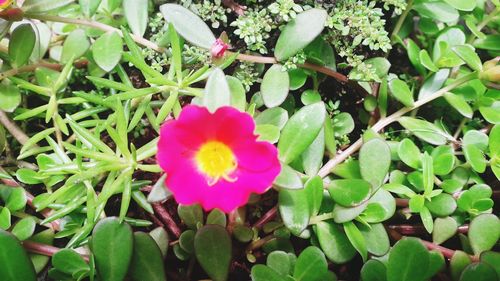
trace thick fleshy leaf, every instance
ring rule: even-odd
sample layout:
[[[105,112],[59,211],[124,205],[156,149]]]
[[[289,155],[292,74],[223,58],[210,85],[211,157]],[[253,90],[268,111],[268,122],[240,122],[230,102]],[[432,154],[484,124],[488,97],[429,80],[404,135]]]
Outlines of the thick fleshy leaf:
[[[459,113],[468,118],[472,118],[473,114],[473,111],[471,107],[466,101],[463,96],[454,94],[449,92],[448,92],[444,94],[444,97],[449,104],[459,112]]]
[[[471,246],[475,254],[479,254],[483,252],[491,249],[497,242],[500,238],[500,221],[498,217],[493,214],[482,214],[473,219],[471,223],[470,223],[468,235]]]
[[[119,219],[115,217],[108,217],[99,222],[94,229],[91,242],[91,248],[95,257],[95,261],[98,274],[103,281],[120,281],[124,279],[127,273],[133,252],[133,235],[131,227],[126,223],[120,223]]]
[[[476,1],[462,0],[443,0],[447,3],[454,7],[455,9],[463,11],[471,11],[475,8],[477,3]]]
[[[7,84],[2,84],[4,83],[0,84],[0,97],[1,101],[0,106],[0,110],[2,110],[8,112],[12,112],[18,107],[21,102],[21,94],[19,88],[13,85]]]
[[[460,281],[483,281],[498,280],[498,276],[494,268],[489,265],[485,263],[480,262],[478,263],[473,263],[467,266],[463,271],[460,277]]]
[[[458,281],[460,278],[460,276],[465,268],[472,262],[469,255],[463,251],[457,250],[453,255],[450,261],[450,270],[452,278],[454,281]]]
[[[261,264],[256,264],[258,265],[253,266],[251,270],[251,277],[253,281],[287,281],[287,279],[276,272],[276,271],[269,267]]]
[[[306,189],[294,189],[296,190],[282,188],[280,191],[279,196],[279,209],[281,217],[285,225],[291,232],[293,234],[298,236],[306,229],[309,223],[310,213],[308,198]]]
[[[482,71],[482,65],[481,60],[475,51],[475,49],[470,45],[460,45],[452,48],[452,49],[460,58],[466,62],[468,66],[474,70],[478,71]],[[471,1],[469,2],[473,2],[475,1]]]
[[[359,229],[365,240],[366,241],[367,251],[372,254],[378,256],[382,256],[388,252],[390,248],[390,243],[388,235],[382,223],[377,223],[375,224],[370,224],[370,227],[363,224],[358,224]]]
[[[420,168],[421,164],[421,155],[420,150],[414,143],[411,139],[407,138],[405,138],[399,143],[398,150],[398,155],[401,160],[402,161],[407,165],[415,169],[416,169]]]
[[[438,145],[442,145],[446,143],[448,139],[451,139],[452,137],[435,125],[427,121],[414,118],[410,117],[401,117],[398,121],[403,127],[411,132],[416,136],[421,139],[431,144]]]
[[[316,224],[313,228],[317,236],[320,245],[323,251],[328,258],[330,260],[335,263],[339,263],[340,264],[345,263],[352,259],[355,255],[356,251],[348,239],[345,233],[340,229],[338,225],[330,221],[329,222],[321,221]]]
[[[429,267],[429,254],[427,250],[420,240],[415,238],[404,238],[396,243],[390,253],[387,268],[387,281],[423,281],[427,279],[425,274]]]
[[[312,246],[310,246],[304,249],[297,259],[295,265],[293,277],[294,277],[294,280],[301,281],[322,281],[327,272],[328,265],[323,252],[319,248]]]
[[[436,218],[434,222],[434,230],[432,234],[433,239],[433,243],[440,244],[444,242],[453,236],[457,232],[458,226],[458,225],[455,219],[451,217],[447,217],[443,218]]]
[[[328,15],[326,11],[322,9],[313,8],[299,14],[284,27],[277,41],[274,54],[278,61],[283,61],[294,55],[303,49],[317,37],[321,33],[324,28],[326,19]]]
[[[26,281],[33,281],[37,280],[33,265],[24,249],[16,238],[11,234],[1,229],[0,230],[0,246],[2,250],[0,252],[0,280],[5,281],[17,281],[21,280]]]
[[[423,16],[431,18],[439,21],[448,23],[456,21],[458,19],[459,15],[458,11],[453,7],[445,2],[437,1],[425,1],[417,3],[412,7],[417,11]]]
[[[162,254],[158,246],[153,238],[149,234],[141,232],[136,232],[134,235],[134,247],[132,260],[130,266],[130,275],[133,281],[139,281],[146,280],[155,281],[164,281],[166,280]]]
[[[270,67],[264,75],[261,85],[261,92],[264,103],[268,108],[276,107],[282,104],[285,100],[288,94],[290,83],[288,73],[282,69],[282,66],[278,64],[274,64],[274,65]]]
[[[360,273],[361,275],[361,280],[366,281],[387,281],[386,272],[387,271],[385,265],[380,261],[374,259],[370,259],[369,261],[364,264],[362,268]]]
[[[414,102],[413,97],[413,93],[405,82],[399,79],[394,79],[389,82],[389,88],[393,96],[404,105],[408,107],[409,107],[413,106]]]
[[[389,167],[391,163],[391,154],[390,149],[386,142],[381,139],[375,138],[370,140],[363,145],[360,150],[359,156],[360,170],[363,179],[371,183],[372,187],[374,190],[381,186],[389,170]]]
[[[301,189],[303,186],[299,173],[288,165],[282,164],[282,168],[280,173],[273,184],[281,188],[292,189]]]
[[[191,43],[201,48],[210,49],[216,40],[215,36],[205,22],[190,10],[180,5],[174,4],[165,4],[160,6],[160,10],[166,20],[174,25],[176,31],[185,39]]]
[[[361,203],[368,198],[371,193],[371,184],[367,181],[359,179],[343,179],[341,180],[333,180],[330,184],[328,189],[331,196],[335,202],[341,205],[348,207],[357,205]]]
[[[83,29],[76,29],[69,34],[64,42],[61,57],[61,63],[67,63],[71,59],[77,59],[84,55],[90,47],[90,43]]]
[[[75,273],[88,271],[90,270],[89,266],[80,255],[72,249],[63,249],[54,254],[52,258],[52,265],[59,271],[71,275]]]
[[[209,276],[209,277],[215,281],[223,281],[227,280],[231,258],[231,251],[232,249],[230,237],[226,229],[218,225],[206,225],[197,231],[194,241],[195,254],[197,259],[201,266]]]
[[[351,221],[352,222],[347,222],[343,224],[344,230],[349,240],[353,246],[358,252],[361,256],[364,262],[366,261],[368,257],[367,242],[357,226]]]
[[[25,10],[25,12],[34,13],[42,13],[57,9],[67,5],[74,2],[74,0],[25,0],[23,6],[23,10]]]
[[[15,28],[11,35],[9,43],[8,52],[10,58],[14,67],[21,67],[27,63],[32,53],[35,46],[36,39],[36,35],[34,30],[31,24],[22,24]]]
[[[219,107],[231,105],[231,92],[226,77],[223,72],[220,68],[215,68],[210,75],[207,81],[205,88],[205,93],[202,100],[203,105],[207,107],[211,112],[215,112]]]
[[[146,30],[148,21],[148,0],[123,0],[123,9],[125,17],[129,26],[132,31],[132,33],[138,36],[143,36]]]
[[[79,0],[79,2],[81,10],[85,16],[85,17],[89,18],[95,14],[102,0]]]
[[[278,146],[280,160],[286,164],[290,163],[302,154],[314,140],[323,126],[326,114],[326,111],[324,103],[321,102],[305,106],[295,113],[288,121],[282,131]]]
[[[418,96],[418,100],[420,100],[431,95],[437,91],[441,88],[448,77],[449,73],[450,73],[449,69],[442,69],[435,73],[427,79],[426,80],[420,90]]]
[[[120,61],[122,56],[123,48],[123,43],[122,39],[118,33],[114,32],[109,32],[100,36],[94,43],[92,47],[92,51],[93,57],[97,65],[104,70],[108,72],[112,70]]]

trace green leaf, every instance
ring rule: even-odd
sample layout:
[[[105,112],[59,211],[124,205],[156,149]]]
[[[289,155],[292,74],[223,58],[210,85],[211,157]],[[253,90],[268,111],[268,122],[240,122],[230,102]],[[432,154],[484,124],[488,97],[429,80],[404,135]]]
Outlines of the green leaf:
[[[408,38],[407,45],[407,50],[409,59],[412,64],[421,75],[425,75],[426,71],[422,64],[422,63],[420,59],[420,49],[418,46],[412,39]]]
[[[433,239],[433,243],[440,244],[444,242],[456,234],[458,228],[458,224],[456,220],[451,217],[446,217],[444,218],[436,218],[434,222],[434,230],[432,234]]]
[[[414,143],[411,139],[407,138],[404,138],[400,143],[398,147],[398,155],[401,160],[402,161],[407,165],[415,169],[416,169],[420,168],[421,164],[421,160],[422,156],[421,155],[420,150]]]
[[[356,255],[356,251],[348,239],[345,233],[341,231],[338,225],[330,221],[330,222],[321,221],[313,226],[314,231],[317,235],[318,241],[323,251],[328,258],[330,260],[335,263],[342,264],[347,262],[352,259]]]
[[[227,221],[225,213],[218,209],[214,209],[208,214],[207,219],[207,224],[215,224],[224,227],[226,226],[226,221]]]
[[[358,227],[366,242],[367,251],[372,254],[378,256],[383,256],[389,251],[390,247],[390,243],[388,235],[382,223],[378,223],[374,224],[371,223],[369,227],[363,224],[358,224]]]
[[[21,67],[27,63],[32,53],[35,46],[36,39],[36,35],[34,30],[31,24],[22,24],[15,28],[11,35],[8,48],[8,53],[14,67]]]
[[[148,234],[155,240],[155,241],[161,252],[163,258],[165,258],[168,252],[169,243],[169,239],[168,234],[164,228],[162,227],[158,227],[154,229]]]
[[[0,110],[8,112],[12,112],[18,107],[21,102],[21,94],[18,87],[14,86],[15,85],[6,84],[2,83],[1,85],[0,83],[0,98],[2,102],[0,104]]]
[[[294,275],[294,280],[301,281],[322,281],[327,273],[328,264],[322,251],[318,247],[310,246],[304,249],[297,259],[295,264]]]
[[[276,107],[282,104],[285,100],[288,94],[290,85],[289,77],[287,72],[282,70],[282,66],[278,64],[274,64],[268,69],[264,75],[261,85],[261,92],[264,103],[266,107],[271,108]]]
[[[369,223],[376,223],[381,222],[387,220],[393,216],[395,212],[396,207],[396,203],[394,198],[389,192],[384,189],[378,189],[372,197],[368,200],[366,208],[362,214],[362,219]]]
[[[427,272],[428,279],[432,277],[441,271],[442,271],[445,265],[445,262],[443,254],[437,250],[433,250],[429,252],[429,269]]]
[[[21,241],[23,241],[31,237],[35,231],[36,223],[35,219],[31,216],[28,216],[18,221],[14,226],[11,232],[14,235]]]
[[[422,157],[422,173],[424,192],[424,196],[430,196],[434,186],[434,181],[433,162],[433,158],[426,152],[425,151]]]
[[[440,217],[444,217],[452,214],[456,209],[457,205],[456,201],[451,194],[442,193],[440,194],[435,196],[430,199],[430,201],[425,201],[425,205],[429,210],[433,214]]]
[[[153,238],[149,234],[142,232],[134,232],[134,243],[132,259],[130,265],[129,273],[133,281],[140,281],[144,280],[153,281],[164,281],[166,280],[163,260],[161,251]]]
[[[468,66],[474,70],[478,71],[482,71],[482,65],[481,60],[477,54],[474,48],[470,45],[460,45],[452,48],[452,49],[460,58],[466,62]],[[473,1],[468,1],[471,2],[475,2]]]
[[[483,252],[491,249],[497,242],[500,238],[500,221],[498,217],[493,214],[482,214],[473,219],[470,224],[469,229],[468,235],[471,246],[475,254],[479,254]]]
[[[299,175],[298,172],[289,166],[285,164],[282,164],[280,173],[275,180],[274,185],[275,185],[281,188],[292,189],[300,189],[304,186]]]
[[[292,256],[294,260],[296,259],[295,255],[287,253],[283,251],[273,251],[268,255],[266,263],[267,265],[268,266],[280,274],[280,275],[285,276],[291,274],[291,270],[293,265],[292,258]]]
[[[458,11],[453,7],[445,2],[435,1],[424,1],[413,5],[413,9],[417,11],[422,16],[431,18],[438,21],[449,23],[456,21],[458,19],[459,15]]]
[[[222,281],[227,280],[231,258],[231,251],[232,249],[230,237],[225,228],[217,225],[206,225],[197,231],[194,241],[195,254],[197,259],[201,266],[209,276],[209,277],[215,281]]]
[[[74,2],[74,0],[26,0],[23,5],[23,9],[25,12],[34,13],[43,13],[60,8]]]
[[[230,76],[226,76],[226,79],[228,83],[231,94],[231,105],[241,111],[245,111],[246,105],[246,94],[245,89],[243,85],[240,80],[234,77]]]
[[[194,241],[195,231],[193,230],[188,229],[181,234],[179,238],[179,245],[186,253],[191,254],[194,252]]]
[[[435,73],[427,79],[426,79],[419,92],[418,96],[418,100],[420,100],[429,96],[433,94],[441,88],[448,77],[449,73],[450,73],[449,69],[442,69]]]
[[[403,127],[411,132],[416,136],[424,141],[434,145],[441,145],[446,144],[447,140],[452,138],[452,137],[435,125],[427,121],[414,118],[410,117],[400,117],[398,121]]]
[[[274,270],[267,266],[260,264],[256,264],[258,265],[253,266],[251,270],[251,277],[253,281],[287,281],[287,279],[279,274]]]
[[[444,97],[449,104],[459,112],[459,113],[468,118],[472,118],[473,114],[473,111],[471,107],[466,101],[463,96],[455,94],[448,92],[444,93]]]
[[[276,108],[270,108],[265,110],[260,113],[255,117],[255,121],[257,125],[264,124],[268,124],[273,125],[277,127],[281,130],[285,125],[288,120],[288,113],[285,109],[278,107],[274,107]]]
[[[467,266],[463,271],[460,277],[460,281],[483,281],[498,280],[498,276],[494,268],[485,263],[480,262],[478,263],[473,263]]]
[[[376,76],[376,77],[375,81],[380,82],[382,78],[386,77],[391,66],[391,64],[386,58],[382,57],[373,57],[375,58],[371,58],[364,61],[365,64],[372,69]],[[362,80],[365,76],[362,71],[359,71],[358,68],[354,68],[349,74],[349,78],[356,80]]]
[[[489,123],[496,124],[500,124],[500,101],[496,101],[491,104],[491,106],[483,106],[479,108],[479,110],[481,114]]]
[[[477,3],[476,1],[460,0],[443,0],[447,3],[454,7],[455,9],[463,11],[471,11],[475,8]]]
[[[126,223],[120,223],[118,218],[114,217],[109,217],[101,220],[94,228],[91,243],[91,248],[95,257],[95,261],[98,274],[103,281],[120,281],[124,279],[127,273],[130,262],[132,258],[133,248],[133,235],[131,227]]]
[[[196,230],[198,224],[203,224],[203,211],[200,205],[196,204],[192,204],[194,205],[179,205],[177,211],[180,218],[190,229]]]
[[[225,76],[223,72],[220,68],[215,68],[210,75],[207,81],[205,88],[205,93],[202,100],[203,104],[212,112],[215,112],[219,107],[231,105],[231,93]]]
[[[363,144],[360,150],[359,155],[360,171],[363,179],[371,183],[372,187],[375,191],[379,187],[380,187],[384,180],[389,170],[389,167],[391,163],[391,153],[389,147],[385,141],[377,138],[374,138]]]
[[[351,243],[361,256],[363,260],[363,262],[366,262],[368,255],[367,246],[367,242],[362,234],[356,225],[351,221],[352,222],[347,222],[343,224],[343,227],[346,234],[348,238]],[[370,243],[373,241],[369,241]]]
[[[428,233],[432,233],[434,225],[433,224],[433,219],[431,214],[428,208],[424,206],[423,206],[420,211],[420,217],[423,224],[425,228]]]
[[[334,117],[333,120],[333,126],[335,134],[340,136],[348,134],[354,130],[355,126],[354,121],[351,115],[350,114],[346,112],[342,112]]]
[[[69,275],[72,275],[79,272],[86,272],[90,270],[89,266],[80,255],[72,249],[62,249],[55,253],[52,259],[52,264],[54,268],[61,272],[65,273]]]
[[[454,281],[458,281],[460,278],[460,276],[465,268],[470,264],[471,264],[471,260],[469,255],[463,251],[457,250],[453,255],[450,261],[450,270],[452,278]]]
[[[394,79],[389,82],[389,88],[393,96],[404,105],[408,107],[412,107],[414,105],[413,94],[405,82],[399,79]]]
[[[308,202],[310,216],[314,216],[317,215],[317,214],[320,209],[323,198],[323,181],[321,177],[319,176],[315,176],[311,178],[305,183],[304,189],[306,190],[306,195]]]
[[[92,17],[96,12],[102,0],[79,0],[80,8],[85,17],[88,18]]]
[[[330,194],[334,201],[339,204],[348,207],[358,205],[364,201],[370,196],[371,192],[371,184],[365,180],[357,179],[343,179],[341,180],[333,180],[330,184],[328,188]]]
[[[278,145],[280,159],[286,164],[290,163],[302,154],[314,140],[323,126],[326,114],[324,103],[320,102],[306,106],[305,106],[295,113],[288,121],[283,129]]]
[[[361,275],[361,280],[366,281],[387,281],[386,272],[387,271],[385,265],[381,261],[373,259],[371,259],[365,263],[362,268],[360,273]]]
[[[169,22],[173,24],[177,32],[185,39],[194,45],[206,49],[210,49],[215,42],[216,39],[212,32],[202,19],[188,9],[187,9],[180,5],[174,4],[165,4],[160,6],[160,10],[167,22]]]
[[[62,51],[61,56],[61,63],[65,63],[69,62],[71,58],[77,59],[83,56],[87,51],[90,47],[90,43],[83,29],[75,29],[67,36],[64,42]]]
[[[303,49],[310,43],[323,31],[328,14],[324,9],[313,8],[299,14],[284,27],[277,41],[274,54],[278,61],[283,61],[296,54]]]
[[[110,72],[120,61],[122,56],[123,50],[123,42],[121,36],[116,32],[109,32],[100,36],[94,43],[92,47],[92,51],[93,57],[98,66],[107,72]]]
[[[261,141],[266,141],[274,144],[278,141],[280,136],[280,132],[279,128],[273,125],[267,124],[263,124],[259,125],[256,125],[254,132],[258,136],[258,140]]]
[[[425,274],[429,268],[429,254],[427,250],[420,240],[415,238],[404,238],[395,244],[389,255],[389,258],[387,266],[387,273],[388,281],[423,281],[427,279]]]
[[[484,38],[476,39],[473,44],[476,48],[494,51],[500,51],[500,35],[498,34],[489,34],[491,35],[486,35]]]
[[[474,171],[481,173],[485,172],[486,168],[486,159],[485,159],[482,151],[476,146],[472,144],[468,144],[468,145],[463,146],[463,152],[466,159],[469,164],[470,164]]]
[[[311,144],[303,153],[302,158],[302,165],[307,176],[313,176],[317,174],[322,165],[323,161],[324,154],[325,148],[325,136],[324,129],[321,129],[315,140]]]
[[[439,70],[434,63],[430,57],[428,52],[426,51],[428,50],[422,49],[424,50],[420,50],[419,57],[421,63],[424,67],[433,72],[435,72],[439,71]]]
[[[0,248],[2,249],[0,252],[0,280],[5,281],[17,281],[21,280],[26,281],[36,281],[37,279],[33,265],[24,249],[16,238],[12,235],[4,230],[0,229]]]
[[[11,213],[9,209],[5,207],[0,207],[0,229],[8,230],[11,226]]]
[[[494,268],[500,278],[500,253],[498,252],[488,251],[490,252],[483,252],[480,257],[481,262],[482,262],[489,265]]]
[[[146,30],[148,22],[148,0],[123,0],[123,9],[125,17],[129,26],[132,31],[132,33],[138,36],[142,37]]]
[[[278,201],[280,214],[284,224],[290,231],[293,235],[299,236],[307,227],[309,223],[309,219],[311,215],[307,196],[308,192],[304,189],[290,189],[282,188],[279,193],[279,199]]]
[[[53,244],[54,236],[54,230],[53,230],[49,228],[36,234],[28,240],[33,241],[39,243],[48,245],[52,245]],[[50,257],[44,255],[38,254],[29,254],[31,260],[37,273],[41,272],[46,266],[48,263],[50,259]]]

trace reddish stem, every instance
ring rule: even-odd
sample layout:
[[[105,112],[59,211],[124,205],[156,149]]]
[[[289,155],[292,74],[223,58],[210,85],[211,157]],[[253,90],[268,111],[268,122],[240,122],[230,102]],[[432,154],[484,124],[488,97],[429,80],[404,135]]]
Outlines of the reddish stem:
[[[276,206],[274,206],[274,207],[267,211],[253,226],[255,228],[259,229],[268,222],[272,220],[276,217],[278,211],[278,207]]]
[[[394,230],[403,235],[412,235],[423,234],[427,233],[424,226],[420,225],[389,225],[388,228]],[[457,232],[460,233],[467,233],[469,228],[469,226],[468,225],[465,225],[458,227]]]
[[[153,203],[152,205],[155,213],[158,217],[164,224],[167,229],[177,238],[179,238],[181,233],[181,231],[172,217],[168,212],[162,205],[161,203]]]
[[[52,256],[56,253],[62,249],[53,246],[39,243],[31,241],[24,241],[22,244],[25,249],[30,252],[47,256]],[[89,259],[88,255],[80,253],[78,253],[84,260],[88,262],[90,260]]]

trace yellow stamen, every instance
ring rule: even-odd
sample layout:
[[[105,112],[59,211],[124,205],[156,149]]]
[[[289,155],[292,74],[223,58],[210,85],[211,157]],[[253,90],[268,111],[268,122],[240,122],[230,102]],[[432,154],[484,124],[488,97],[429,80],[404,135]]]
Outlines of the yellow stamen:
[[[237,168],[237,163],[234,155],[231,149],[224,143],[217,141],[209,141],[201,146],[195,156],[196,163],[200,171],[204,173],[207,177],[207,181],[209,185],[214,185],[221,178],[231,182],[236,180],[229,175]]]

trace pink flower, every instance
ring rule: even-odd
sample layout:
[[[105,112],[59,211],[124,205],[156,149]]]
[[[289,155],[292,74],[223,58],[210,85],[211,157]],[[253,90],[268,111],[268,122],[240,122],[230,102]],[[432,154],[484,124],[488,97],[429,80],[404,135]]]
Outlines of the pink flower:
[[[206,210],[217,208],[227,213],[245,204],[251,193],[262,194],[268,190],[281,170],[276,147],[267,142],[257,141],[257,137],[254,133],[255,125],[251,116],[236,109],[228,106],[222,107],[211,113],[204,107],[189,105],[184,107],[178,119],[174,121],[168,121],[162,125],[158,145],[157,160],[162,169],[167,173],[166,185],[172,192],[177,202],[186,205],[198,203]]]
[[[0,9],[6,8],[8,6],[12,3],[12,0],[0,0]]]
[[[213,57],[219,58],[223,56],[226,50],[228,49],[229,45],[227,44],[219,38],[214,42],[210,50]]]

